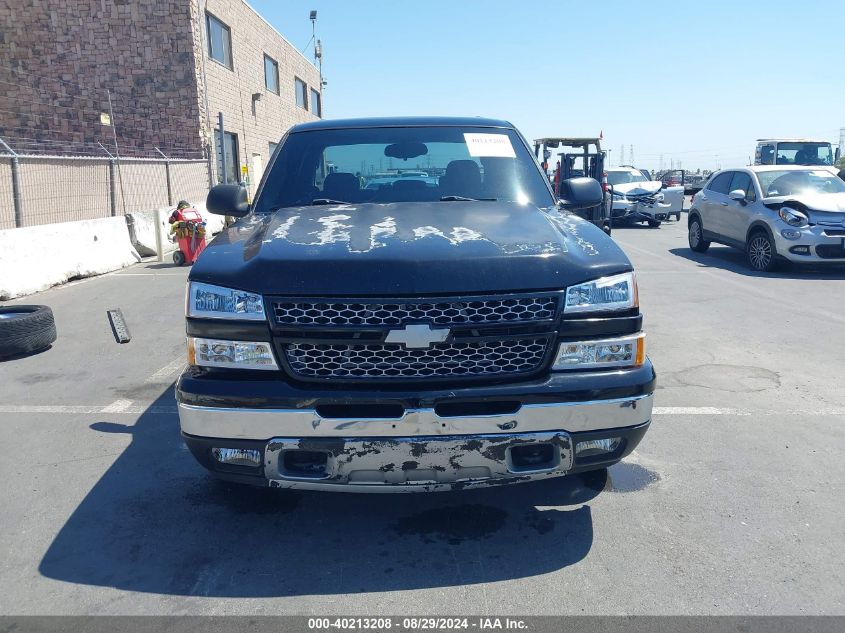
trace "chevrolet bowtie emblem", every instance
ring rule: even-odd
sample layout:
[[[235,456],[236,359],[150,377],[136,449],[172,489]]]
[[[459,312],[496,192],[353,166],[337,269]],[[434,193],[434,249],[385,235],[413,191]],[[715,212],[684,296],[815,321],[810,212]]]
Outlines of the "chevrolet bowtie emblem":
[[[430,347],[434,343],[438,343],[446,341],[450,333],[450,329],[433,329],[427,324],[415,324],[413,325],[407,325],[404,329],[390,330],[385,340],[386,343],[398,343],[402,344],[407,348],[418,348],[422,349]]]

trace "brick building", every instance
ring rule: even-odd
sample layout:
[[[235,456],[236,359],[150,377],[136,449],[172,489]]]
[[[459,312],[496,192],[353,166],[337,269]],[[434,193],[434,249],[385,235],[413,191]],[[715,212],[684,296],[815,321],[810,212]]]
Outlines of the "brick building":
[[[256,182],[276,143],[290,126],[322,116],[320,75],[316,67],[243,0],[33,0],[27,3],[0,0],[0,121],[0,135],[22,154],[33,148],[84,148],[114,145],[114,132],[122,155],[148,155],[158,147],[173,156],[216,156],[218,180],[223,178],[217,113],[223,112],[228,180],[241,180],[243,167],[248,167],[250,180]],[[107,125],[110,95],[114,127]]]

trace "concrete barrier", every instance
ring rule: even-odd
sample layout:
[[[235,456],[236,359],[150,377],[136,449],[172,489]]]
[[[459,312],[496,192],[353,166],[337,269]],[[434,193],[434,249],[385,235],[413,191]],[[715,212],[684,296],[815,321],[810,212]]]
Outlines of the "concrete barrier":
[[[122,216],[87,220],[4,230],[0,230],[0,301],[37,292],[74,279],[101,274],[126,267],[140,261],[139,255],[130,242],[126,221]]]
[[[176,249],[176,244],[170,241],[170,226],[167,219],[176,207],[163,207],[155,211],[130,213],[126,215],[126,220],[133,245],[141,256],[152,256],[157,254],[155,232],[155,217],[158,212],[163,238],[163,249],[165,254],[171,252]],[[209,213],[206,208],[204,203],[196,203],[192,205],[201,215],[206,223],[207,239],[223,230],[224,217]]]

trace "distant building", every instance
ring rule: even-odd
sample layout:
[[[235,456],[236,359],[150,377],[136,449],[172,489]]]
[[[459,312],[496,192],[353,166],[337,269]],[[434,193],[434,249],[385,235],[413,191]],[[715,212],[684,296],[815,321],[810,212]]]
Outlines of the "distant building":
[[[0,2],[0,135],[21,154],[31,150],[48,154],[51,147],[81,154],[100,143],[113,148],[115,130],[121,154],[151,153],[157,147],[174,156],[216,155],[218,180],[241,181],[244,166],[255,183],[279,139],[292,125],[322,117],[321,79],[317,68],[243,0],[135,0],[120,3],[100,0],[42,0],[36,3]],[[227,165],[221,161],[218,113],[223,112]],[[111,94],[114,121],[103,115],[109,113],[108,90]]]

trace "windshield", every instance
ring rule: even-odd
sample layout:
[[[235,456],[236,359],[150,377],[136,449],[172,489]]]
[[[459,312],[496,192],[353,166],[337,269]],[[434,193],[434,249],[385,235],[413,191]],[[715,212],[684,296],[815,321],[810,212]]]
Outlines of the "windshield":
[[[632,171],[612,171],[607,174],[608,183],[614,186],[631,183],[643,182],[647,182],[647,180],[643,174],[638,171],[634,170]]]
[[[481,200],[511,202],[546,207],[554,205],[554,199],[533,158],[516,132],[508,129],[463,127],[431,127],[350,128],[304,131],[290,135],[279,150],[256,202],[256,213],[267,212],[277,208],[316,204],[352,203],[447,202],[458,200]]]
[[[806,194],[845,193],[845,182],[829,171],[823,170],[799,170],[781,171],[772,171],[756,172],[764,197],[769,197]]]
[[[776,164],[819,165],[833,165],[833,156],[831,144],[826,143],[781,142],[777,144],[777,155]]]

